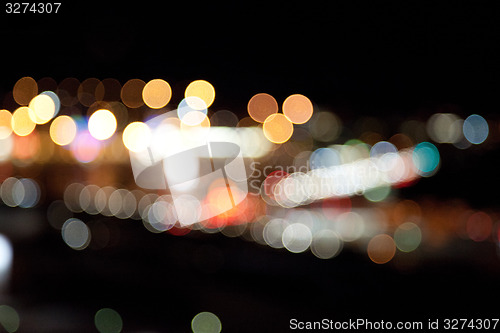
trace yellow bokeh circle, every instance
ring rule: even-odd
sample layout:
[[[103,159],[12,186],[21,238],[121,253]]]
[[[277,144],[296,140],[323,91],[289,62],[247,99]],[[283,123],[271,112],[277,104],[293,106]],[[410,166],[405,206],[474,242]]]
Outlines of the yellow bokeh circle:
[[[212,84],[204,80],[197,80],[190,83],[187,87],[185,91],[185,98],[192,97],[197,97],[204,101],[204,107],[207,108],[212,104],[215,98],[215,90]],[[191,103],[188,98],[187,101],[190,107],[197,110],[200,110],[201,105],[197,103]]]
[[[275,113],[268,116],[264,122],[263,127],[263,131],[266,138],[270,141],[278,144],[283,143],[289,140],[293,133],[293,123],[283,114],[279,113]]]
[[[162,108],[166,106],[170,100],[172,95],[172,91],[169,83],[161,79],[155,79],[148,82],[144,87],[142,92],[142,96],[145,104],[149,107],[153,109],[158,109]]]

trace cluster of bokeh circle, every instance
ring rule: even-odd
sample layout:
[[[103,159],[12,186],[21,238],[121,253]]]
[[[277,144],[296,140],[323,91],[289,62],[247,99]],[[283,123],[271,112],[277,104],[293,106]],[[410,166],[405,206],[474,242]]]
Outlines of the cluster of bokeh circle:
[[[265,93],[258,93],[249,100],[247,107],[249,116],[257,122],[263,124],[263,130],[264,134],[269,141],[278,144],[284,143],[290,139],[294,130],[293,124],[304,124],[312,117],[313,111],[313,105],[309,99],[305,96],[300,94],[295,94],[291,95],[285,99],[282,105],[282,113],[279,113],[279,107],[275,98],[269,94]]]
[[[406,121],[401,127],[405,129],[385,141],[375,132],[364,132],[359,139],[349,140],[344,144],[332,144],[342,131],[342,121],[334,112],[319,111],[305,95],[291,94],[281,104],[269,93],[257,93],[250,98],[246,106],[249,117],[240,120],[230,111],[218,111],[209,118],[209,109],[215,99],[215,88],[206,80],[195,80],[187,85],[181,101],[175,106],[182,128],[210,128],[214,123],[223,126],[252,126],[258,129],[267,142],[284,148],[294,159],[294,167],[305,160],[312,171],[351,165],[360,160],[377,159],[389,165],[401,166],[401,154],[409,151],[419,177],[433,176],[439,168],[440,158],[438,146],[426,140],[431,139],[437,144],[451,144],[461,149],[484,143],[489,135],[489,123],[477,113],[463,119],[454,113],[435,113],[426,122]],[[31,138],[48,137],[52,143],[71,152],[76,162],[83,164],[92,163],[106,146],[110,146],[118,136],[120,145],[132,152],[141,152],[153,139],[153,135],[146,122],[149,113],[131,116],[133,109],[163,112],[172,99],[172,87],[164,79],[154,79],[147,82],[139,79],[130,79],[122,85],[118,80],[89,78],[81,82],[73,78],[64,79],[58,84],[51,78],[36,80],[25,76],[15,83],[11,96],[16,105],[14,111],[0,110],[0,162],[9,159],[13,150],[17,159],[37,149],[44,150],[46,145],[32,143]],[[344,244],[358,239],[344,232],[342,218],[335,216],[335,227],[320,227],[323,216],[311,224],[294,222],[269,216],[263,219],[255,214],[248,222],[255,222],[255,228],[234,224],[209,224],[200,229],[207,232],[220,231],[231,236],[252,233],[265,220],[265,227],[254,240],[263,239],[268,246],[287,248],[290,252],[299,253],[309,249],[319,258],[330,258],[336,256]],[[99,214],[125,219],[132,218],[141,219],[148,230],[155,232],[170,230],[176,221],[168,200],[160,196],[154,196],[139,191],[85,184],[80,184],[78,207],[65,198],[64,203],[73,212],[84,212],[92,215]],[[28,208],[36,206],[43,195],[35,179],[9,177],[4,179],[0,191],[1,197],[6,206]],[[395,250],[413,251],[412,246],[401,245],[404,234],[412,234],[413,244],[421,243],[421,226],[411,224],[396,230],[390,238],[375,235],[366,242],[370,258],[377,263],[388,262],[373,256],[377,251],[394,255]],[[57,224],[65,242],[74,249],[85,249],[90,241],[91,231],[83,221],[72,216]],[[382,202],[390,196],[392,184],[363,191],[363,196],[370,202]],[[277,196],[261,197],[267,205],[281,204],[282,208],[292,208],[290,196],[286,198],[284,206]],[[309,178],[298,173],[286,180],[296,186],[306,186],[296,181]],[[265,154],[278,148],[265,148],[261,141],[255,141]],[[296,202],[300,205],[309,204],[307,197]],[[68,194],[77,185],[69,184],[65,190]],[[420,141],[422,129],[429,136]],[[314,150],[313,140],[321,144]],[[263,186],[271,179],[266,175]],[[255,205],[248,205],[251,209],[258,211]],[[352,222],[354,226],[367,224]],[[85,236],[76,239],[74,235]]]
[[[100,333],[122,333],[127,326],[127,322],[123,320],[122,315],[115,309],[108,307],[104,307],[96,311],[93,317],[94,328]],[[17,310],[12,306],[4,304],[0,306],[0,326],[5,332],[12,333],[23,331],[27,327],[33,327],[33,324],[27,325],[24,317],[24,313]],[[222,324],[218,316],[211,312],[203,311],[196,314],[192,319],[190,324],[186,323],[186,330],[190,326],[192,333],[220,333],[222,330]],[[88,322],[92,322],[92,318],[88,318]]]

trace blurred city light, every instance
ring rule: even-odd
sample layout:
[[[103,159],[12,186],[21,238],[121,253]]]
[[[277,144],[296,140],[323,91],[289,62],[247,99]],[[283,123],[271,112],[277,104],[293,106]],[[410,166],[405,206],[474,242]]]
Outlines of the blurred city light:
[[[260,93],[253,96],[249,101],[247,107],[249,116],[257,122],[262,123],[270,116],[278,112],[278,104],[274,97],[268,94],[264,93]]]
[[[20,318],[18,313],[13,307],[6,305],[0,305],[0,323],[5,330],[5,331],[10,333],[17,332],[20,326]]]
[[[159,79],[155,79],[148,82],[144,87],[142,93],[143,99],[145,104],[149,107],[153,109],[160,109],[166,106],[171,99],[172,91],[170,85],[166,81]]]
[[[300,94],[295,94],[287,97],[283,103],[282,109],[284,114],[295,124],[303,124],[307,122],[311,117],[313,113],[313,106],[311,102],[307,97]]]
[[[208,82],[204,80],[197,80],[192,82],[186,87],[185,94],[186,101],[189,106],[194,109],[198,110],[202,110],[207,108],[211,106],[214,101],[215,97],[215,90],[213,86]],[[203,103],[198,102],[197,99],[193,99],[188,97],[196,97],[202,100]]]
[[[97,329],[100,333],[120,333],[123,328],[123,322],[120,314],[116,311],[110,308],[103,308],[96,312],[94,319],[95,325]]]
[[[193,318],[191,324],[191,328],[193,333],[218,333],[222,331],[222,326],[221,322],[218,317],[214,314],[210,312],[200,312]]]
[[[56,102],[59,103],[57,95],[51,92],[50,96],[47,91],[43,93],[36,96],[31,100],[29,104],[30,116],[31,120],[37,124],[44,124],[51,120],[55,116],[58,111],[56,106]]]
[[[88,128],[91,135],[95,138],[99,140],[105,140],[111,137],[115,132],[117,125],[116,119],[112,112],[108,110],[102,109],[94,112],[90,117],[88,123]]]
[[[471,152],[480,155],[499,139],[494,121],[477,114],[462,118],[458,113],[433,112],[427,119],[403,119],[389,133],[384,123],[372,117],[361,117],[354,122],[341,113],[328,111],[301,94],[288,95],[280,107],[274,96],[260,92],[250,97],[243,114],[215,108],[215,87],[207,80],[194,80],[178,93],[163,79],[150,80],[132,79],[122,83],[115,79],[63,79],[59,84],[49,78],[37,81],[26,76],[16,82],[13,89],[14,111],[0,109],[0,200],[5,208],[27,212],[45,208],[47,224],[66,249],[87,252],[109,250],[120,236],[120,223],[134,223],[151,233],[193,238],[218,233],[230,238],[239,238],[280,251],[321,260],[334,260],[347,251],[362,252],[366,262],[398,266],[439,250],[452,240],[465,239],[474,244],[485,243],[500,244],[496,211],[472,208],[467,203],[441,202],[438,210],[429,192],[409,199],[403,190],[438,177],[450,159],[450,150],[457,156]],[[110,308],[103,308],[95,313],[94,324],[99,332],[122,332],[122,316]],[[219,318],[210,312],[200,312],[191,321],[192,332],[220,332],[222,327]],[[0,236],[0,276],[5,287],[12,267],[13,251],[7,236]],[[0,307],[0,322],[7,331],[17,331],[20,326],[19,317],[13,308]]]
[[[0,292],[5,293],[8,289],[14,256],[14,253],[12,245],[8,238],[0,234]],[[1,317],[4,313],[1,312],[6,309],[0,307],[0,323],[4,324]]]
[[[12,120],[11,121],[13,130],[16,135],[21,136],[26,136],[30,134],[35,128],[36,124],[30,115],[32,111],[29,107],[24,106],[15,110],[12,116]]]
[[[83,250],[89,245],[90,241],[90,231],[88,227],[80,220],[76,218],[71,218],[66,220],[61,229],[63,239],[66,244],[73,249],[78,250]]]
[[[37,83],[33,78],[29,77],[23,77],[18,80],[15,84],[12,91],[15,100],[18,105],[24,106],[28,105],[31,100],[38,94],[38,87]]]
[[[487,122],[481,115],[473,114],[465,119],[463,123],[463,133],[466,138],[470,143],[475,144],[480,144],[484,142],[487,138],[489,133],[489,127]]]
[[[150,145],[151,141],[152,134],[150,129],[146,123],[140,122],[133,122],[128,125],[124,130],[122,139],[125,147],[131,151],[135,152],[139,152],[144,150]]]
[[[63,116],[59,116],[52,121],[50,128],[50,136],[53,142],[57,144],[62,146],[70,144],[75,138],[77,133],[77,129],[76,122],[70,117],[66,115],[61,115]]]
[[[293,124],[287,116],[282,114],[276,113],[278,114],[272,114],[265,119],[263,126],[263,130],[264,134],[268,140],[274,143],[279,144],[283,143],[289,140],[293,133]]]

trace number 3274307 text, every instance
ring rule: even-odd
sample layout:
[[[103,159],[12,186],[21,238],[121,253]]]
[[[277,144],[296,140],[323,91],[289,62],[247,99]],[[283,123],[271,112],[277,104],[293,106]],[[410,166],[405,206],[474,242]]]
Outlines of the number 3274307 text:
[[[43,2],[37,2],[33,3],[25,2],[9,2],[5,4],[5,13],[10,14],[57,14],[61,6],[61,3]]]

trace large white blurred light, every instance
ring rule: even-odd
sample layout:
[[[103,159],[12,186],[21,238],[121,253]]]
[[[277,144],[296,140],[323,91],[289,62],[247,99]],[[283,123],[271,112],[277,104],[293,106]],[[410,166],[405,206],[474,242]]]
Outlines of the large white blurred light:
[[[144,188],[153,189],[169,189],[172,196],[173,205],[180,224],[186,226],[208,219],[224,212],[240,203],[245,197],[248,192],[247,176],[241,148],[238,144],[224,140],[215,142],[208,132],[201,140],[193,140],[194,134],[194,129],[188,129],[178,117],[178,112],[187,110],[178,110],[169,112],[151,119],[145,123],[151,130],[152,136],[150,144],[142,150],[137,152],[129,150],[133,174],[137,185]],[[210,190],[210,185],[219,180],[224,180],[226,192],[231,207],[210,205],[205,199]],[[199,130],[206,131],[211,130],[210,126],[201,126]],[[200,112],[191,110],[190,113]],[[183,118],[189,117],[186,113]]]
[[[117,122],[115,117],[111,111],[103,109],[101,109],[94,112],[90,117],[88,123],[88,128],[90,133],[95,139],[100,140],[105,140],[111,137],[115,133],[117,126]]]
[[[4,290],[6,289],[9,278],[12,265],[13,257],[13,248],[8,238],[0,234],[0,290]]]

